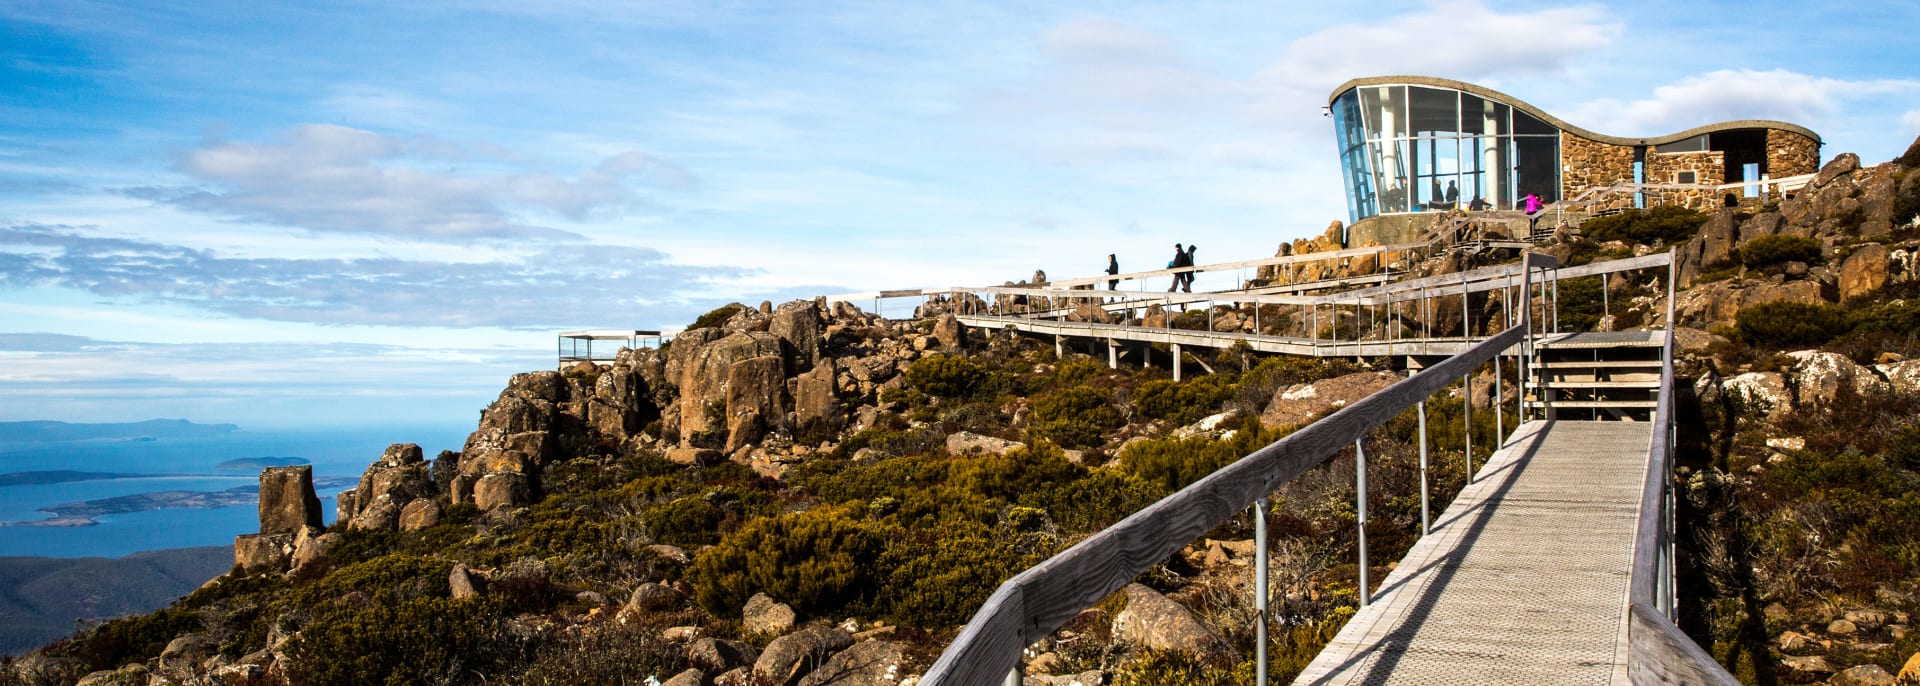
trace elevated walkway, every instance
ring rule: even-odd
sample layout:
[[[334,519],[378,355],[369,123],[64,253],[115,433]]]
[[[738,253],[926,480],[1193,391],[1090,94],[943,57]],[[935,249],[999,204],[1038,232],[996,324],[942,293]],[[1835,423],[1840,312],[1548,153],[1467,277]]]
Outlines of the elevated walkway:
[[[1652,424],[1644,422],[1534,421],[1521,426],[1399,563],[1367,605],[1355,615],[1294,683],[1319,685],[1464,684],[1627,684],[1628,645],[1626,633],[1629,577]]]

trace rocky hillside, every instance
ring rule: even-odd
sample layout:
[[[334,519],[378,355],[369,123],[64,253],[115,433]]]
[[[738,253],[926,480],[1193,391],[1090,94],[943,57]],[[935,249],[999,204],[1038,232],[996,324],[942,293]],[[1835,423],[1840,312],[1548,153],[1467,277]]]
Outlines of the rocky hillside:
[[[1205,360],[1215,373],[1171,381],[1160,349],[1115,371],[1083,353],[959,325],[950,312],[987,306],[964,297],[931,303],[912,321],[887,321],[848,305],[809,301],[716,308],[663,349],[623,352],[616,362],[515,375],[460,450],[428,458],[414,445],[392,445],[336,503],[337,524],[324,528],[306,467],[269,468],[262,475],[261,533],[240,537],[234,570],[164,611],[95,626],[0,668],[0,684],[666,683],[671,684],[911,684],[999,581],[1304,423],[1401,377],[1396,361],[1305,360],[1222,350]],[[1867,168],[1843,154],[1797,197],[1756,211],[1703,214],[1663,207],[1594,220],[1543,248],[1574,264],[1680,247],[1682,341],[1689,387],[1682,402],[1685,627],[1749,683],[1887,683],[1920,647],[1907,625],[1920,595],[1920,415],[1920,312],[1909,257],[1920,243],[1920,145],[1901,160]],[[1249,683],[1253,650],[1249,524],[1229,522],[1072,621],[1029,653],[1028,684]],[[1353,612],[1355,570],[1352,461],[1336,459],[1287,485],[1274,501],[1275,675],[1290,679]],[[1370,437],[1369,551],[1378,579],[1412,542],[1418,519],[1415,419],[1409,412]],[[1664,274],[1561,284],[1562,328],[1632,328],[1660,323]],[[1462,485],[1463,413],[1474,412],[1476,458],[1495,440],[1488,392],[1475,388],[1473,408],[1452,397],[1429,402],[1440,503]],[[1353,322],[1270,307],[1144,313],[1148,323],[1310,335],[1353,335]],[[1332,278],[1390,268],[1437,274],[1478,266],[1461,255],[1411,265],[1394,255],[1313,266],[1286,278]],[[1461,313],[1445,304],[1399,325],[1449,334]],[[1468,315],[1495,322],[1500,304],[1489,298]],[[1283,248],[1310,253],[1334,247],[1319,238]],[[1026,310],[1058,305],[1033,298],[995,305]]]

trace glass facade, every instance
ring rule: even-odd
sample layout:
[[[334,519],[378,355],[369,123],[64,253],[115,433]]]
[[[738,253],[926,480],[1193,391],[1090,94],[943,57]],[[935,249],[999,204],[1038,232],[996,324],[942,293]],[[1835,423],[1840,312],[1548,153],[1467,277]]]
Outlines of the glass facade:
[[[1557,201],[1560,187],[1560,132],[1552,125],[1502,103],[1452,89],[1405,85],[1375,85],[1355,88],[1340,95],[1331,105],[1351,221],[1383,214],[1435,211],[1472,206],[1477,199],[1491,209],[1513,209],[1530,193],[1547,202]]]

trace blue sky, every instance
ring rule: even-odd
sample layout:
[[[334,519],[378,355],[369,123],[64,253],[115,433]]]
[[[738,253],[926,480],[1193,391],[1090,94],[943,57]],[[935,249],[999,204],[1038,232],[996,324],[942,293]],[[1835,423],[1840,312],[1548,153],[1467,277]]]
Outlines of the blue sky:
[[[1057,277],[1096,273],[1112,251],[1126,268],[1152,267],[1172,241],[1204,244],[1206,260],[1253,258],[1347,216],[1322,105],[1333,86],[1359,75],[1422,74],[1480,82],[1604,134],[1655,135],[1731,118],[1781,118],[1821,132],[1827,156],[1852,150],[1870,164],[1899,155],[1920,130],[1920,48],[1908,32],[1920,19],[1913,2],[1540,4],[1493,2],[1380,2],[1319,9],[1288,3],[1104,3],[340,2],[271,7],[249,1],[135,4],[25,0],[0,4],[0,420],[120,421],[164,416],[261,426],[470,421],[512,372],[550,366],[554,331],[576,328],[675,328],[718,304],[882,288],[1001,283],[1042,269]]]

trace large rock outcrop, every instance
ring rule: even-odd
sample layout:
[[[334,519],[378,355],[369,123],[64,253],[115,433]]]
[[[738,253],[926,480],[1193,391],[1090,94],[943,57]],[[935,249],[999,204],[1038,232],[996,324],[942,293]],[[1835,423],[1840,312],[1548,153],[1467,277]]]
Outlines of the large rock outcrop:
[[[260,532],[268,534],[297,532],[302,527],[319,527],[323,524],[321,504],[314,490],[312,466],[308,465],[266,468],[261,472],[259,487],[259,510]]]

